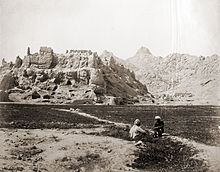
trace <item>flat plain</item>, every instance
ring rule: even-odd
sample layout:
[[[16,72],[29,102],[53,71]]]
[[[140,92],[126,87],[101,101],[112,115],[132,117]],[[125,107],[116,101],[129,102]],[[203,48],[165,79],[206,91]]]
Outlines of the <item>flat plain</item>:
[[[201,145],[219,151],[220,141],[220,131],[218,127],[220,124],[220,107],[216,106],[116,106],[82,105],[78,106],[66,105],[6,104],[0,104],[0,117],[1,139],[2,145],[0,161],[1,168],[0,171],[26,171],[30,170],[35,171],[112,171],[216,171],[219,167],[212,167],[216,162],[209,161],[199,149],[201,146],[197,149],[197,145]],[[132,141],[128,137],[129,128],[137,117],[142,121],[142,127],[149,131],[146,137],[148,138],[145,146],[136,147]],[[160,115],[165,123],[165,129],[166,135],[160,139],[154,139],[150,131],[152,130],[155,115]],[[80,115],[78,112],[86,113],[98,118],[99,120]],[[122,127],[114,124],[121,123],[126,124]],[[187,139],[187,143],[181,140]],[[103,120],[110,121],[105,123]],[[196,144],[189,145],[191,142]],[[176,137],[180,139],[172,139]]]

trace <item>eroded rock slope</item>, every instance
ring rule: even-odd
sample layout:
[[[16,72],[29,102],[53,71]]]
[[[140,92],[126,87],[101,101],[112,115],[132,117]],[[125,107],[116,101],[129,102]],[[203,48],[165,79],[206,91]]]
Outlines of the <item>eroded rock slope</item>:
[[[108,57],[110,58],[99,57],[97,53],[89,50],[70,50],[63,54],[58,54],[54,53],[52,48],[46,47],[41,47],[39,53],[31,54],[28,47],[27,55],[22,59],[18,56],[15,63],[7,63],[4,59],[0,71],[1,77],[0,84],[0,88],[3,92],[7,93],[12,101],[33,102],[67,103],[72,103],[76,102],[81,103],[94,103],[117,104],[133,103],[134,101],[145,100],[151,102],[151,95],[148,91],[145,85],[144,85],[137,80],[133,72],[116,62],[113,56]]]
[[[127,62],[135,66],[134,68],[127,66],[131,69],[134,70],[137,78],[143,83],[147,85],[150,92],[159,98],[159,102],[168,101],[188,103],[205,104],[220,104],[220,58],[218,55],[206,56],[208,57],[201,56],[199,57],[186,54],[171,54],[164,58],[154,56],[146,47],[141,47],[134,56],[128,59]]]

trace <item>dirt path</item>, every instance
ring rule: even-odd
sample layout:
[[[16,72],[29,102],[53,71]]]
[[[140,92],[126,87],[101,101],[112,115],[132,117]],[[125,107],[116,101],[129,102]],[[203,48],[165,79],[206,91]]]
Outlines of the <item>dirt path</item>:
[[[175,136],[168,136],[170,135],[166,136],[169,137],[173,140],[175,141],[179,141],[191,147],[193,147],[200,151],[199,152],[199,154],[194,158],[202,159],[207,162],[208,165],[210,170],[215,172],[220,171],[220,147],[215,146],[211,146],[199,143],[192,140],[187,139]],[[74,110],[58,109],[61,111],[66,111],[79,114],[80,115],[98,120],[99,121],[105,122],[110,124],[114,124],[120,126],[129,126],[130,124],[119,123],[107,120],[104,120],[86,113]],[[149,130],[149,132],[152,132],[152,130]]]
[[[78,110],[70,109],[72,110],[62,109],[58,109],[54,108],[55,110],[69,112],[76,113],[82,116],[94,119],[98,121],[107,123],[116,125],[117,126],[123,126],[121,127],[126,126],[131,125],[129,124],[122,123],[114,122],[107,120],[101,119],[97,117],[91,115],[83,112],[79,112]]]

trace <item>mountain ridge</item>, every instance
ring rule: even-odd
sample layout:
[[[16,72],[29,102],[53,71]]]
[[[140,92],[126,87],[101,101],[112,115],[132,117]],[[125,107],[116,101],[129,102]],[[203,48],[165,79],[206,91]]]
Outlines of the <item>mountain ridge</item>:
[[[155,56],[147,53],[139,55],[137,52],[135,55],[127,60],[130,63],[134,64],[136,68],[133,68],[137,78],[144,84],[148,85],[149,91],[160,99],[159,102],[166,102],[166,100],[174,100],[180,103],[189,103],[216,104],[220,104],[220,96],[219,89],[218,85],[220,85],[220,56],[215,54],[211,56],[203,57],[205,56],[195,56],[187,54],[180,54],[176,53],[170,54],[164,58]],[[203,84],[207,82],[207,84]]]

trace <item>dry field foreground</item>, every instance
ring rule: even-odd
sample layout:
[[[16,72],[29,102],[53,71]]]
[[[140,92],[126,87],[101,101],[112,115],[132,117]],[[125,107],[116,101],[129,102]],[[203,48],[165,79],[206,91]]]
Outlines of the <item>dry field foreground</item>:
[[[173,122],[166,115],[166,113],[172,111],[172,108],[160,108],[156,110],[152,107],[135,107],[137,114],[133,114],[130,107],[98,107],[84,106],[80,107],[62,106],[23,105],[1,105],[0,130],[0,143],[1,147],[0,152],[0,171],[220,171],[219,161],[220,149],[218,139],[219,131],[208,128],[208,125],[202,127],[210,132],[203,132],[203,136],[191,137],[192,133],[188,132],[188,139],[180,130],[172,133],[173,128],[167,129],[168,135],[160,139],[153,139],[150,132],[147,136],[148,140],[143,146],[136,147],[133,142],[129,140],[128,135],[129,126],[133,120],[137,115],[143,120],[143,115],[148,118],[148,112],[162,115],[167,125]],[[209,108],[205,107],[212,113],[206,114],[214,125],[218,124],[219,107]],[[81,108],[80,112],[69,109],[71,108]],[[174,124],[169,126],[178,130]],[[203,121],[198,121],[197,123],[207,122],[207,119]],[[192,125],[192,130],[199,126]],[[128,118],[122,115],[128,115],[128,111],[130,112]],[[145,120],[144,125],[149,126]],[[212,138],[212,142],[208,141]],[[103,117],[101,118],[101,111]],[[181,137],[173,135],[180,135]]]
[[[106,171],[113,170],[129,171],[134,169],[125,165],[131,164],[134,157],[133,152],[136,148],[131,142],[109,137],[94,136],[85,134],[91,132],[91,130],[73,129],[63,130],[46,129],[42,130],[38,129],[26,130],[27,129],[11,130],[4,130],[2,129],[0,133],[1,139],[0,161],[1,171]]]

